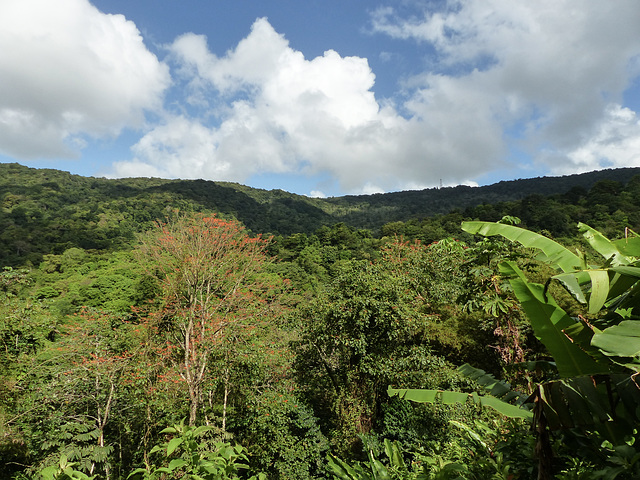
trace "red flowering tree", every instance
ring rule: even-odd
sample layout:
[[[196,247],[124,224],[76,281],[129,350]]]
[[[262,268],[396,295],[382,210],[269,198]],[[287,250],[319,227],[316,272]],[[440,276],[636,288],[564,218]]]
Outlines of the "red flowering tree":
[[[165,223],[160,223],[143,237],[141,248],[142,258],[149,270],[161,283],[163,305],[156,318],[157,325],[166,333],[174,347],[173,360],[187,386],[190,404],[189,423],[194,425],[202,399],[202,389],[210,367],[212,352],[224,348],[230,338],[237,338],[254,327],[270,304],[264,293],[265,289],[260,272],[269,258],[264,254],[267,241],[259,236],[250,237],[239,222],[198,214],[193,216],[176,215]],[[225,383],[222,427],[225,428],[226,408],[228,387]],[[229,378],[222,371],[222,378]]]

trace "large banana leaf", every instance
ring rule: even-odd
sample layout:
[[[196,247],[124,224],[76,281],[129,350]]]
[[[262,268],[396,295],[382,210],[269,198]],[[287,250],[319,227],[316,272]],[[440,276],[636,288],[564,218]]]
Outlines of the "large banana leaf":
[[[567,377],[608,372],[608,365],[597,362],[576,344],[569,339],[563,330],[577,324],[569,315],[556,304],[552,297],[546,295],[543,285],[528,282],[523,273],[514,262],[507,261],[500,264],[500,270],[502,274],[507,276],[515,294],[528,317],[535,335],[546,347],[555,360],[560,376]]]
[[[611,357],[623,357],[612,360],[617,363],[623,365],[640,373],[640,320],[625,320],[617,324],[594,334],[591,343],[593,346],[598,348],[604,354]]]
[[[599,312],[607,301],[610,292],[609,275],[607,271],[598,269],[596,270],[587,270],[591,281],[591,287],[588,302],[588,314],[595,314]]]
[[[486,236],[493,236],[500,235],[511,241],[519,243],[525,247],[539,249],[544,255],[544,260],[557,266],[564,272],[573,272],[580,267],[581,263],[580,257],[558,243],[544,236],[519,227],[509,225],[490,222],[474,221],[462,222],[462,229],[471,234],[476,234]]]
[[[457,368],[460,373],[472,379],[485,388],[489,395],[479,395],[475,393],[467,393],[438,390],[418,389],[396,389],[389,387],[387,392],[391,396],[397,395],[401,398],[421,403],[434,403],[438,402],[446,404],[463,403],[470,399],[479,406],[489,407],[510,418],[520,418],[531,419],[530,405],[525,404],[529,396],[512,389],[509,383],[498,380],[492,375],[467,363]]]
[[[483,370],[472,366],[468,364],[464,364],[456,369],[465,376],[474,380],[486,390],[490,395],[499,399],[505,402],[512,403],[518,406],[522,405],[528,397],[528,395],[513,389],[509,383],[501,380],[496,379],[493,375],[487,373]]]
[[[640,237],[636,236],[613,241],[613,243],[620,252],[625,255],[632,257],[640,258]]]
[[[640,389],[631,376],[624,374],[582,376],[548,382],[538,385],[535,392],[526,401],[538,403],[550,430],[580,427],[598,430],[607,438],[617,443],[622,441],[624,435],[629,433],[640,417]],[[396,389],[389,387],[387,394],[420,403],[433,403],[440,402],[446,404],[463,403],[470,399],[475,403],[483,407],[489,407],[510,418],[533,419],[533,413],[526,409],[503,401],[492,396],[435,390],[415,389]],[[620,418],[628,420],[620,422]]]
[[[389,396],[398,396],[402,399],[414,401],[420,403],[439,403],[448,404],[464,403],[470,399],[476,404],[482,407],[489,407],[501,414],[511,418],[533,419],[533,415],[530,411],[515,405],[511,404],[489,395],[479,395],[475,393],[467,393],[437,390],[421,389],[396,389],[389,387],[388,392]]]
[[[592,248],[606,259],[611,261],[611,265],[625,265],[630,263],[632,260],[620,251],[616,243],[611,241],[599,232],[586,224],[578,223],[578,230],[583,234],[584,238],[588,241]]]
[[[590,281],[588,274],[580,271],[580,267],[586,267],[583,257],[577,255],[558,243],[540,234],[515,226],[490,222],[471,221],[462,223],[462,229],[468,233],[486,236],[493,236],[500,235],[511,241],[519,243],[525,247],[538,249],[541,253],[538,258],[570,275],[557,276],[572,296],[581,303],[586,303],[586,299],[582,290],[582,286]]]

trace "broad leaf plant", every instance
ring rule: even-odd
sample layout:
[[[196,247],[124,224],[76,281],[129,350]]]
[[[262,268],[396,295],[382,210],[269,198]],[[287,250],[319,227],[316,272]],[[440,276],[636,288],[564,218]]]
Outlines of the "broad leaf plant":
[[[623,443],[626,436],[636,433],[640,420],[640,387],[637,382],[640,369],[640,237],[628,230],[623,239],[612,241],[588,225],[579,224],[578,228],[593,250],[602,257],[598,264],[591,264],[583,251],[573,252],[549,238],[516,226],[499,223],[474,221],[462,223],[463,230],[469,233],[489,237],[498,235],[535,251],[538,259],[554,267],[557,273],[551,276],[544,285],[531,282],[514,261],[505,261],[500,264],[500,273],[506,277],[529,320],[535,335],[544,345],[553,359],[556,374],[537,384],[530,395],[514,392],[506,382],[502,382],[468,365],[461,367],[461,372],[474,378],[487,389],[489,395],[414,389],[389,389],[389,394],[420,402],[463,402],[470,398],[479,405],[491,407],[506,416],[531,419],[538,438],[539,478],[549,478],[551,450],[548,431],[562,429],[580,429],[598,433],[615,445]],[[559,282],[577,302],[584,305],[588,313],[583,316],[572,317],[558,304],[549,291],[551,282]]]

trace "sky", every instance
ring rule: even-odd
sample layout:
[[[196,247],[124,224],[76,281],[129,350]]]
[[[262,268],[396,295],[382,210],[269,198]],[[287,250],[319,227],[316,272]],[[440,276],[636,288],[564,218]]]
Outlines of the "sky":
[[[600,169],[640,165],[640,1],[629,0],[236,0],[0,0],[0,162],[15,162],[32,167],[60,169],[81,175],[112,178],[153,177],[230,181],[265,189],[278,189],[318,197],[423,189],[444,185],[486,185],[503,180],[578,173]]]

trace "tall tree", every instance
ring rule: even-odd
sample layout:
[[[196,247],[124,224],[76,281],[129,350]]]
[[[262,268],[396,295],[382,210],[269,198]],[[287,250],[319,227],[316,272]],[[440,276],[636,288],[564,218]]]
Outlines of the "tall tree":
[[[265,253],[267,241],[260,237],[250,237],[239,222],[201,215],[186,216],[178,214],[164,223],[160,223],[143,237],[141,249],[142,258],[162,284],[163,306],[157,320],[167,331],[181,375],[188,387],[190,407],[189,423],[194,426],[201,402],[203,385],[210,367],[212,349],[223,348],[231,338],[237,338],[243,329],[251,329],[251,321],[258,321],[262,312],[269,304],[261,293],[263,289],[259,273],[267,261]],[[224,388],[222,426],[224,430],[229,387],[227,371],[223,370]]]
[[[298,311],[302,333],[297,352],[296,367],[301,383],[307,386],[308,392],[330,428],[334,430],[340,448],[359,449],[359,435],[370,432],[378,426],[382,405],[387,399],[385,391],[388,384],[446,385],[452,377],[450,369],[437,353],[458,351],[462,346],[456,312],[444,307],[455,301],[459,287],[455,278],[444,285],[439,285],[441,279],[463,256],[464,248],[452,240],[429,246],[399,242],[386,245],[377,262],[355,261],[344,264],[332,285],[311,302],[301,307]]]

